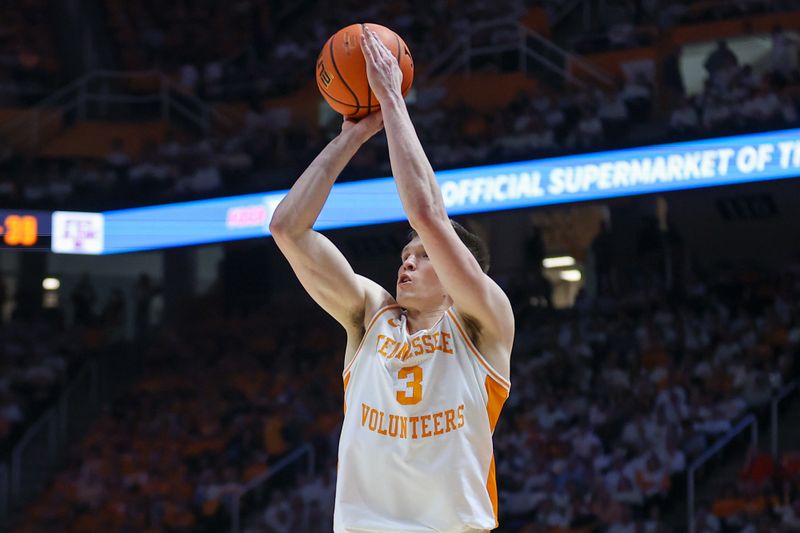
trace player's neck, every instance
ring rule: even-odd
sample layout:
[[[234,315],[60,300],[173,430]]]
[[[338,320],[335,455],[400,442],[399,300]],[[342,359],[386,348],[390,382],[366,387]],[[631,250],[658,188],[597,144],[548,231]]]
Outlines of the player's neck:
[[[408,332],[412,334],[418,331],[432,328],[441,318],[447,310],[452,305],[452,301],[448,298],[436,307],[420,309],[420,308],[405,308]]]

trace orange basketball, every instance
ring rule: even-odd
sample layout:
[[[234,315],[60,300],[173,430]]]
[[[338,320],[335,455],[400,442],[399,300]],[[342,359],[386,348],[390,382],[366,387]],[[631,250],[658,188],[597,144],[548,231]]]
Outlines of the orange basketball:
[[[326,42],[317,60],[316,77],[317,84],[324,98],[333,109],[348,118],[360,118],[381,108],[369,86],[366,71],[366,61],[361,48],[360,41],[364,25],[376,34],[398,60],[403,76],[401,87],[404,96],[412,85],[414,70],[413,61],[406,44],[395,32],[381,25],[370,23],[368,24],[353,24],[338,31]]]

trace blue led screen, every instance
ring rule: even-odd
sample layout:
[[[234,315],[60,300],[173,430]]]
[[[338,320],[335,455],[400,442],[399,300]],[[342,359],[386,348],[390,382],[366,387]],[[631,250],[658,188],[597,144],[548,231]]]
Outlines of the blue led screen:
[[[685,142],[437,172],[437,176],[449,214],[456,215],[554,204],[784,178],[800,175],[800,129]],[[116,253],[269,236],[268,225],[272,212],[286,190],[265,193],[105,212],[104,253]],[[375,224],[403,220],[405,216],[392,178],[378,178],[335,185],[315,227],[320,230]]]

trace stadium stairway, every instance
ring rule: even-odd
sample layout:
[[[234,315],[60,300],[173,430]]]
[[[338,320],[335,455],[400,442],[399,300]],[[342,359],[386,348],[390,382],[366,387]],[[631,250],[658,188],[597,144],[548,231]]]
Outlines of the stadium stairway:
[[[104,157],[110,151],[110,140],[116,137],[131,141],[131,145],[138,147],[147,139],[159,141],[170,126],[189,131],[208,132],[214,127],[232,128],[231,118],[201,99],[184,91],[166,76],[151,72],[94,71],[72,82],[29,109],[0,109],[0,140],[14,147],[17,152],[48,157]],[[98,128],[103,131],[97,137]]]
[[[746,430],[734,439],[698,471],[695,489],[695,510],[701,502],[710,506],[719,494],[721,488],[735,483],[744,467],[750,443],[750,431]],[[778,407],[778,457],[785,452],[800,449],[800,393],[795,389]],[[675,493],[671,499],[672,504],[664,515],[677,532],[687,530],[687,495],[686,478],[682,477],[675,487]],[[770,452],[771,442],[770,403],[755,412],[758,418],[758,439],[759,451]]]

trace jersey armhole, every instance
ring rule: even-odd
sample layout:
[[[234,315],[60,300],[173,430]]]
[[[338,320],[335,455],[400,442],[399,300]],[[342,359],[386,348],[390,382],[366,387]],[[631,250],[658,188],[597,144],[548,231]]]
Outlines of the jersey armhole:
[[[343,377],[348,374],[364,348],[364,344],[369,333],[376,323],[379,317],[387,311],[394,309],[401,309],[401,306],[394,304],[390,304],[379,309],[373,316],[364,332],[361,340],[352,359],[342,372]]]
[[[506,391],[510,391],[510,381],[502,376],[497,370],[492,367],[474,345],[469,337],[466,333],[466,329],[459,318],[453,307],[446,311],[453,321],[460,335],[469,349],[479,362],[486,370],[489,377],[503,387]]]

